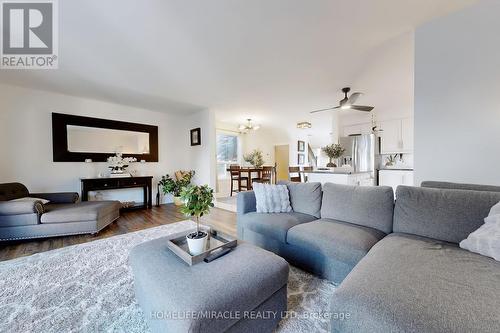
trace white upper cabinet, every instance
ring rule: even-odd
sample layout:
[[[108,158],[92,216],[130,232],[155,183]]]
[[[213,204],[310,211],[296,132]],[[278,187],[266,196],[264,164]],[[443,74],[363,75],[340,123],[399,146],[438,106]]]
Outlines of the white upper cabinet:
[[[413,118],[405,118],[403,119],[402,120],[402,131],[401,135],[402,139],[402,147],[404,152],[413,152],[414,148],[414,123]]]
[[[402,118],[404,119],[399,119],[384,121],[380,121],[380,127],[384,131],[380,133],[381,141],[381,154],[404,153],[409,153],[413,152],[413,118]]]
[[[381,145],[380,149],[382,154],[396,153],[400,152],[401,148],[400,146],[401,142],[401,120],[392,120],[388,121],[380,121],[380,128],[384,130],[380,133],[381,141]]]

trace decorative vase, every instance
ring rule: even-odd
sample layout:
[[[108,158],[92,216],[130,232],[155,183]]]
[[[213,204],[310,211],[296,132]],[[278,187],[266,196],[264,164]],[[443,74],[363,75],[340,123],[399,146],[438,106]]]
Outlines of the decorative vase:
[[[330,161],[327,165],[327,167],[337,167],[337,165],[336,164],[332,162],[332,158],[330,158]]]
[[[173,201],[176,206],[180,206],[183,205],[183,202],[180,196],[174,196],[173,199]]]
[[[196,231],[191,233],[186,236],[189,251],[191,255],[198,255],[204,252],[206,248],[208,236],[208,233],[203,231],[199,231],[199,232]]]

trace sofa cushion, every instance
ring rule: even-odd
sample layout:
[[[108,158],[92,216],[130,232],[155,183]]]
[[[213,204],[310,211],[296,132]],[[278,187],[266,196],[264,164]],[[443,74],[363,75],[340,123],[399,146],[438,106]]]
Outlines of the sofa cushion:
[[[29,214],[6,215],[0,215],[0,238],[4,238],[2,227],[14,227],[30,225],[37,225],[39,220],[37,212]]]
[[[0,216],[12,215],[31,214],[41,214],[45,211],[45,207],[41,201],[35,200],[33,201],[0,201]]]
[[[314,216],[295,212],[285,213],[271,213],[271,214],[251,212],[247,214],[241,215],[239,217],[238,223],[242,225],[243,227],[271,238],[278,240],[282,242],[286,242],[286,236],[289,229],[294,226],[303,223],[312,221],[316,219]]]
[[[491,207],[500,201],[500,192],[494,192],[425,188],[399,186],[396,193],[397,199],[394,214],[394,232],[413,234],[449,242],[458,243],[481,226],[484,222],[484,218],[488,216]]]
[[[305,183],[299,183],[287,182],[287,186],[289,191],[290,199],[291,204],[293,211],[314,216],[317,218],[321,217],[320,210],[321,212],[321,206],[322,192],[321,183],[317,182]]]
[[[376,244],[351,272],[335,292],[332,301],[332,312],[350,313],[349,320],[332,320],[332,332],[496,332],[500,326],[500,264],[492,259],[460,249],[456,245],[432,240],[411,235],[391,234]]]
[[[329,183],[323,184],[323,198],[321,210],[321,217],[342,221],[377,229],[385,233],[389,233],[392,231],[394,200],[394,194],[392,188],[387,186],[376,187],[344,185]]]
[[[238,215],[242,215],[251,212],[255,212],[256,210],[256,199],[254,191],[245,191],[243,192],[239,192],[237,195],[237,213]]]
[[[287,237],[287,243],[292,245],[317,251],[328,257],[333,257],[337,260],[353,265],[363,258],[373,245],[386,235],[382,232],[375,229],[357,225],[334,220],[321,218],[322,219],[292,227],[288,232]]]
[[[457,183],[450,182],[432,181],[424,181],[421,183],[421,187],[436,188],[447,189],[451,189],[472,190],[481,191],[500,192],[500,186],[486,185],[473,184]]]
[[[51,204],[45,205],[46,212],[41,217],[41,223],[62,223],[67,222],[90,221],[96,221],[108,215],[114,215],[120,208],[120,203],[117,201],[87,201],[74,204]]]

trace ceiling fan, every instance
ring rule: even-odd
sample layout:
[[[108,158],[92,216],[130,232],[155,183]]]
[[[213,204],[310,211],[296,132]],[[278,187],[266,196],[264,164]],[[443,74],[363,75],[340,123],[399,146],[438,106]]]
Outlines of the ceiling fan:
[[[329,110],[342,109],[349,109],[353,110],[369,112],[373,110],[374,108],[373,106],[353,105],[362,93],[358,92],[353,92],[348,98],[348,94],[350,91],[350,87],[346,87],[341,90],[344,94],[344,98],[343,99],[339,101],[339,105],[334,107],[323,109],[312,111],[309,113],[315,113]]]

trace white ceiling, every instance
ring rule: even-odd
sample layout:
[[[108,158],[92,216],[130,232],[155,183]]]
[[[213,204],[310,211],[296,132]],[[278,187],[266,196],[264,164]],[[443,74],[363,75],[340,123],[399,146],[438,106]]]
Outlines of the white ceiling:
[[[0,82],[120,103],[150,109],[171,112],[187,112],[207,108],[215,110],[220,121],[238,123],[250,116],[265,125],[281,126],[280,119],[294,122],[307,118],[309,110],[331,105],[340,99],[337,90],[353,82],[370,56],[370,52],[389,39],[409,31],[425,21],[463,7],[477,0],[214,0],[208,1],[162,0],[136,1],[128,0],[59,0],[60,22],[60,43],[59,69],[48,71],[0,71]],[[362,104],[371,103],[366,97]]]

